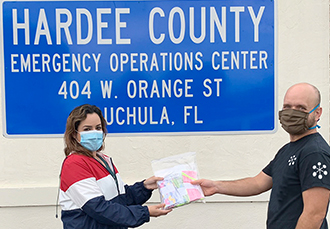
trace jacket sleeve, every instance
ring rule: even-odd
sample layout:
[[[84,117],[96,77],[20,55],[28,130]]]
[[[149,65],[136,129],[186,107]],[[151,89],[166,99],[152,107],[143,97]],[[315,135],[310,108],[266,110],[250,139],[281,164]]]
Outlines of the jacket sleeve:
[[[126,201],[127,205],[132,205],[136,204],[140,205],[145,203],[151,196],[152,192],[152,190],[146,189],[143,184],[144,181],[140,181],[142,182],[137,182],[133,185],[125,185]]]
[[[82,208],[84,212],[97,221],[103,224],[116,226],[131,227],[137,227],[150,220],[149,212],[147,206],[136,205],[126,206],[116,202],[117,197],[109,201],[105,201],[104,196],[100,196],[92,199],[85,203],[85,204]]]
[[[61,176],[61,190],[73,203],[77,208],[81,208],[86,214],[96,220],[97,222],[108,225],[128,227],[136,227],[150,220],[149,215],[148,207],[139,205],[126,206],[126,202],[121,199],[125,195],[120,195],[110,200],[105,200],[105,198],[87,162],[83,160],[72,160],[66,162],[63,166]]]

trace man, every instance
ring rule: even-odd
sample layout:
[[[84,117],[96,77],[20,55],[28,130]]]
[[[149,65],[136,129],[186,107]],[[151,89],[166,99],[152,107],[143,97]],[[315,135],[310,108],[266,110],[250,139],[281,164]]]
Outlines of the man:
[[[209,196],[215,194],[223,194],[237,196],[248,196],[257,195],[272,189],[268,209],[267,229],[279,228],[284,229],[305,229],[309,228],[318,229],[323,229],[328,228],[326,218],[330,192],[330,151],[330,147],[317,131],[317,123],[322,113],[322,109],[320,106],[320,94],[317,88],[312,85],[305,83],[301,83],[291,86],[286,93],[284,100],[283,109],[279,113],[279,117],[282,128],[288,132],[290,136],[290,142],[283,146],[278,152],[272,161],[256,176],[233,181],[215,181],[203,179],[192,182],[192,184],[200,184],[205,196]]]

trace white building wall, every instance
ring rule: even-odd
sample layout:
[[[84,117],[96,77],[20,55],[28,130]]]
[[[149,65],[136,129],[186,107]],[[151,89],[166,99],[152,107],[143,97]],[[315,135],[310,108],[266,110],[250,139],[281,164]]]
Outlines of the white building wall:
[[[190,151],[197,151],[197,161],[201,177],[212,179],[233,179],[256,175],[273,157],[279,148],[289,140],[288,135],[279,127],[275,134],[179,136],[111,137],[106,138],[106,153],[112,157],[123,179],[129,184],[152,175],[150,160]],[[61,219],[55,219],[55,206],[60,166],[64,157],[63,148],[63,140],[59,138],[6,138],[0,135],[0,228],[16,228],[50,229],[61,228]],[[321,90],[323,114],[319,123],[323,127],[319,130],[324,137],[329,142],[329,0],[312,1],[308,0],[278,0],[278,31],[277,98],[278,108],[281,108],[284,94],[287,88],[296,82],[308,82],[317,86]],[[160,229],[175,228],[250,228],[265,228],[268,194],[251,198],[235,198],[218,195],[206,199],[206,203],[196,203],[175,209],[167,217],[152,218],[150,223],[146,224],[141,227],[146,229],[156,227]],[[159,197],[156,191],[150,202],[159,202]],[[1,112],[0,123],[1,130],[3,123],[3,117]]]

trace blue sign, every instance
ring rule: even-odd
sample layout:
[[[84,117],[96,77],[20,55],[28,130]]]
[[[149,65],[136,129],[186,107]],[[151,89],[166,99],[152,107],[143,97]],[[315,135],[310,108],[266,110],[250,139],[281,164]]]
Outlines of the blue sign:
[[[275,0],[219,0],[217,1],[68,1],[7,1],[3,3],[4,81],[4,111],[6,136],[28,136],[61,135],[65,132],[66,119],[73,108],[86,103],[97,105],[102,111],[108,123],[108,133],[119,134],[154,133],[181,134],[264,132],[272,132],[275,128]]]

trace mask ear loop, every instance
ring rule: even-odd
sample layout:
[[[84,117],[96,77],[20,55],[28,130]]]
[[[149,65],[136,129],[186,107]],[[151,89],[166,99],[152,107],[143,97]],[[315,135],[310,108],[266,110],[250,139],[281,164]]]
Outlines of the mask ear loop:
[[[310,129],[321,128],[321,126],[317,124],[315,126],[308,128]],[[320,105],[319,103],[318,105],[309,112],[309,114],[316,110]],[[317,121],[318,122],[320,119],[317,120]]]
[[[79,134],[80,136],[80,133],[76,130],[75,129],[75,134],[74,138],[77,142],[78,143],[80,144],[80,140],[79,142],[77,136]]]
[[[312,109],[309,113],[309,114],[316,110],[320,105],[319,103],[317,106]]]
[[[103,144],[105,142],[106,136],[106,134],[103,130]]]
[[[317,125],[309,128],[310,130],[313,129],[317,128],[321,128],[321,126]]]

